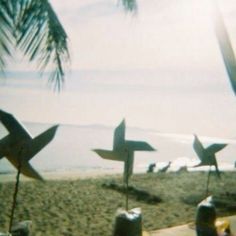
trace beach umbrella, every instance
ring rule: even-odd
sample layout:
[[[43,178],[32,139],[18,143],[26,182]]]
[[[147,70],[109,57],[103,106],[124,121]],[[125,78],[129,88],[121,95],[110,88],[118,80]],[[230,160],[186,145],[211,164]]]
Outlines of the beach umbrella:
[[[111,150],[97,149],[92,150],[96,153],[101,157],[105,159],[124,162],[124,166],[123,179],[127,189],[127,195],[128,193],[128,185],[129,177],[131,176],[133,172],[134,156],[134,152],[137,151],[155,151],[155,149],[146,142],[142,141],[138,141],[126,140],[125,137],[125,120],[123,120],[116,128],[114,132],[113,143],[113,149]],[[128,209],[127,205],[126,203],[126,208]]]
[[[14,210],[16,206],[16,202],[19,184],[20,178],[21,173],[31,178],[39,180],[43,180],[40,174],[30,165],[29,161],[42,149],[52,140],[55,134],[58,127],[57,125],[50,128],[33,139],[30,134],[24,127],[13,115],[6,112],[0,109],[0,122],[2,123],[9,133],[9,134],[0,140],[0,159],[6,157],[9,161],[17,170],[17,175],[16,180],[15,191],[13,197],[13,201],[10,221],[9,232],[11,231],[14,214]]]
[[[215,33],[219,46],[226,70],[231,83],[231,85],[235,94],[236,94],[236,61],[235,56],[232,45],[230,39],[230,38],[225,25],[216,1],[214,0],[214,2],[212,1],[213,14],[214,20]]]
[[[217,175],[220,179],[220,172],[218,166],[218,164],[216,158],[216,153],[224,148],[228,144],[213,144],[209,146],[206,148],[205,149],[196,134],[194,137],[193,147],[201,162],[193,167],[205,166],[209,166],[210,167],[209,169],[207,183],[207,189],[206,191],[208,195],[208,188],[210,177],[211,170],[211,166],[215,166],[215,170],[217,174]]]

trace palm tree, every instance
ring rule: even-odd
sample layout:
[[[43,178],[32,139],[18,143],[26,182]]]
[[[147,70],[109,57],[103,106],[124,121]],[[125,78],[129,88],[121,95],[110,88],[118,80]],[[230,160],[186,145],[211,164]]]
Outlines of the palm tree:
[[[42,72],[48,67],[52,71],[50,75],[49,80],[54,83],[59,90],[64,79],[64,63],[69,60],[69,55],[67,42],[68,38],[66,33],[51,5],[47,0],[0,0],[0,70],[3,72],[6,65],[6,56],[12,56],[12,52],[14,48],[18,48],[28,57],[29,61],[37,60],[39,67]]]
[[[66,33],[51,5],[48,0],[0,0],[0,71],[4,72],[7,57],[11,57],[15,48],[19,49],[28,57],[29,61],[37,61],[41,72],[48,68],[52,71],[49,78],[49,81],[54,82],[55,87],[60,90],[61,86],[64,81],[65,71],[64,73],[65,62],[69,61],[68,38]],[[124,7],[127,11],[134,11],[137,7],[136,0],[121,0]]]
[[[51,69],[49,81],[54,82],[56,88],[60,90],[61,86],[64,81],[64,63],[69,60],[68,42],[68,38],[66,33],[51,5],[48,0],[0,0],[0,71],[4,71],[6,64],[6,58],[12,55],[12,49],[16,47],[20,49],[25,55],[27,55],[30,61],[37,60],[41,71],[45,71],[46,67]],[[215,3],[214,7],[217,13],[215,24],[216,26],[216,35],[228,75],[235,94],[236,94],[236,61],[230,40],[225,26],[219,12],[217,5]],[[136,0],[117,0],[123,4],[125,10],[131,12],[136,12],[137,8],[137,4]]]
[[[215,29],[215,33],[221,54],[225,68],[235,95],[236,95],[236,59],[235,55],[229,35],[222,16],[221,15],[220,9],[217,3],[217,0],[213,1],[212,2],[213,22]],[[137,11],[137,4],[136,0],[122,0],[123,6],[124,6],[126,10],[133,12]]]
[[[226,70],[227,73],[230,80],[231,85],[235,95],[236,95],[236,60],[234,52],[231,41],[222,16],[216,1],[213,5],[215,32],[218,43],[222,57]]]

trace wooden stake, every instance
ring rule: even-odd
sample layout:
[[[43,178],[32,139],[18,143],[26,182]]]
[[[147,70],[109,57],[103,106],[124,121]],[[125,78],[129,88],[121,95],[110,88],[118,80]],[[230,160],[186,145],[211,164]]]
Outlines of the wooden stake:
[[[206,189],[206,197],[208,197],[208,193],[209,193],[208,189],[209,189],[210,178],[211,170],[211,165],[208,172],[207,184]]]
[[[127,172],[126,175],[125,183],[126,185],[126,211],[128,211],[128,205],[129,191],[129,178],[128,173],[128,169],[127,167],[125,171]],[[126,167],[130,166],[129,165],[129,152],[127,149],[127,154]]]
[[[17,202],[17,197],[19,186],[20,181],[21,167],[21,156],[23,149],[22,147],[19,152],[19,164],[17,169],[18,169],[16,177],[15,190],[14,190],[12,206],[11,211],[9,227],[9,232],[10,234],[11,230],[13,224],[14,214]]]

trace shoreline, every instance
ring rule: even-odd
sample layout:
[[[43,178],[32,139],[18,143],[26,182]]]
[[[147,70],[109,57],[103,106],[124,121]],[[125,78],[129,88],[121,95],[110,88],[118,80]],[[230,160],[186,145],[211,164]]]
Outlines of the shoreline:
[[[72,170],[61,170],[45,171],[41,171],[40,174],[42,176],[45,181],[56,180],[60,181],[61,180],[67,180],[88,179],[94,179],[107,177],[111,176],[118,177],[122,177],[123,175],[123,171],[119,169],[85,169],[81,171],[81,169],[74,169]],[[177,171],[171,170],[165,173],[157,172],[148,173],[143,171],[140,171],[132,174],[135,175],[133,176],[143,174],[152,175],[178,173],[208,173],[208,170],[181,170]],[[0,183],[9,182],[13,182],[15,181],[17,172],[11,172],[9,173],[0,173]],[[21,182],[22,181],[35,181],[35,180],[22,175],[20,177]],[[222,173],[232,173],[236,171],[232,169],[229,169],[220,171]],[[216,172],[212,171],[213,175]]]
[[[91,179],[109,176],[121,176],[122,174],[123,173],[118,170],[108,169],[104,170],[82,170],[84,171],[78,170],[70,170],[50,171],[44,171],[40,172],[41,175],[45,181],[54,180],[68,180],[87,179]],[[0,183],[9,182],[14,182],[16,178],[16,171],[15,173],[11,172],[12,173],[6,173],[0,174]],[[21,175],[20,177],[20,181],[35,181],[32,179]]]

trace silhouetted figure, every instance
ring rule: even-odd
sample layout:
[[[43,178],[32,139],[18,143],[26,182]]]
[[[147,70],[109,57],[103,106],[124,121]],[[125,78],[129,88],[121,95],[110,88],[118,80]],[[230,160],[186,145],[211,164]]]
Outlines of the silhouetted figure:
[[[179,173],[188,172],[188,170],[187,166],[181,166],[178,170],[177,172]]]
[[[171,164],[170,160],[169,163],[164,167],[162,168],[157,172],[166,173],[169,168]]]
[[[157,164],[154,163],[150,164],[148,168],[147,173],[153,173],[156,166],[156,165]]]

